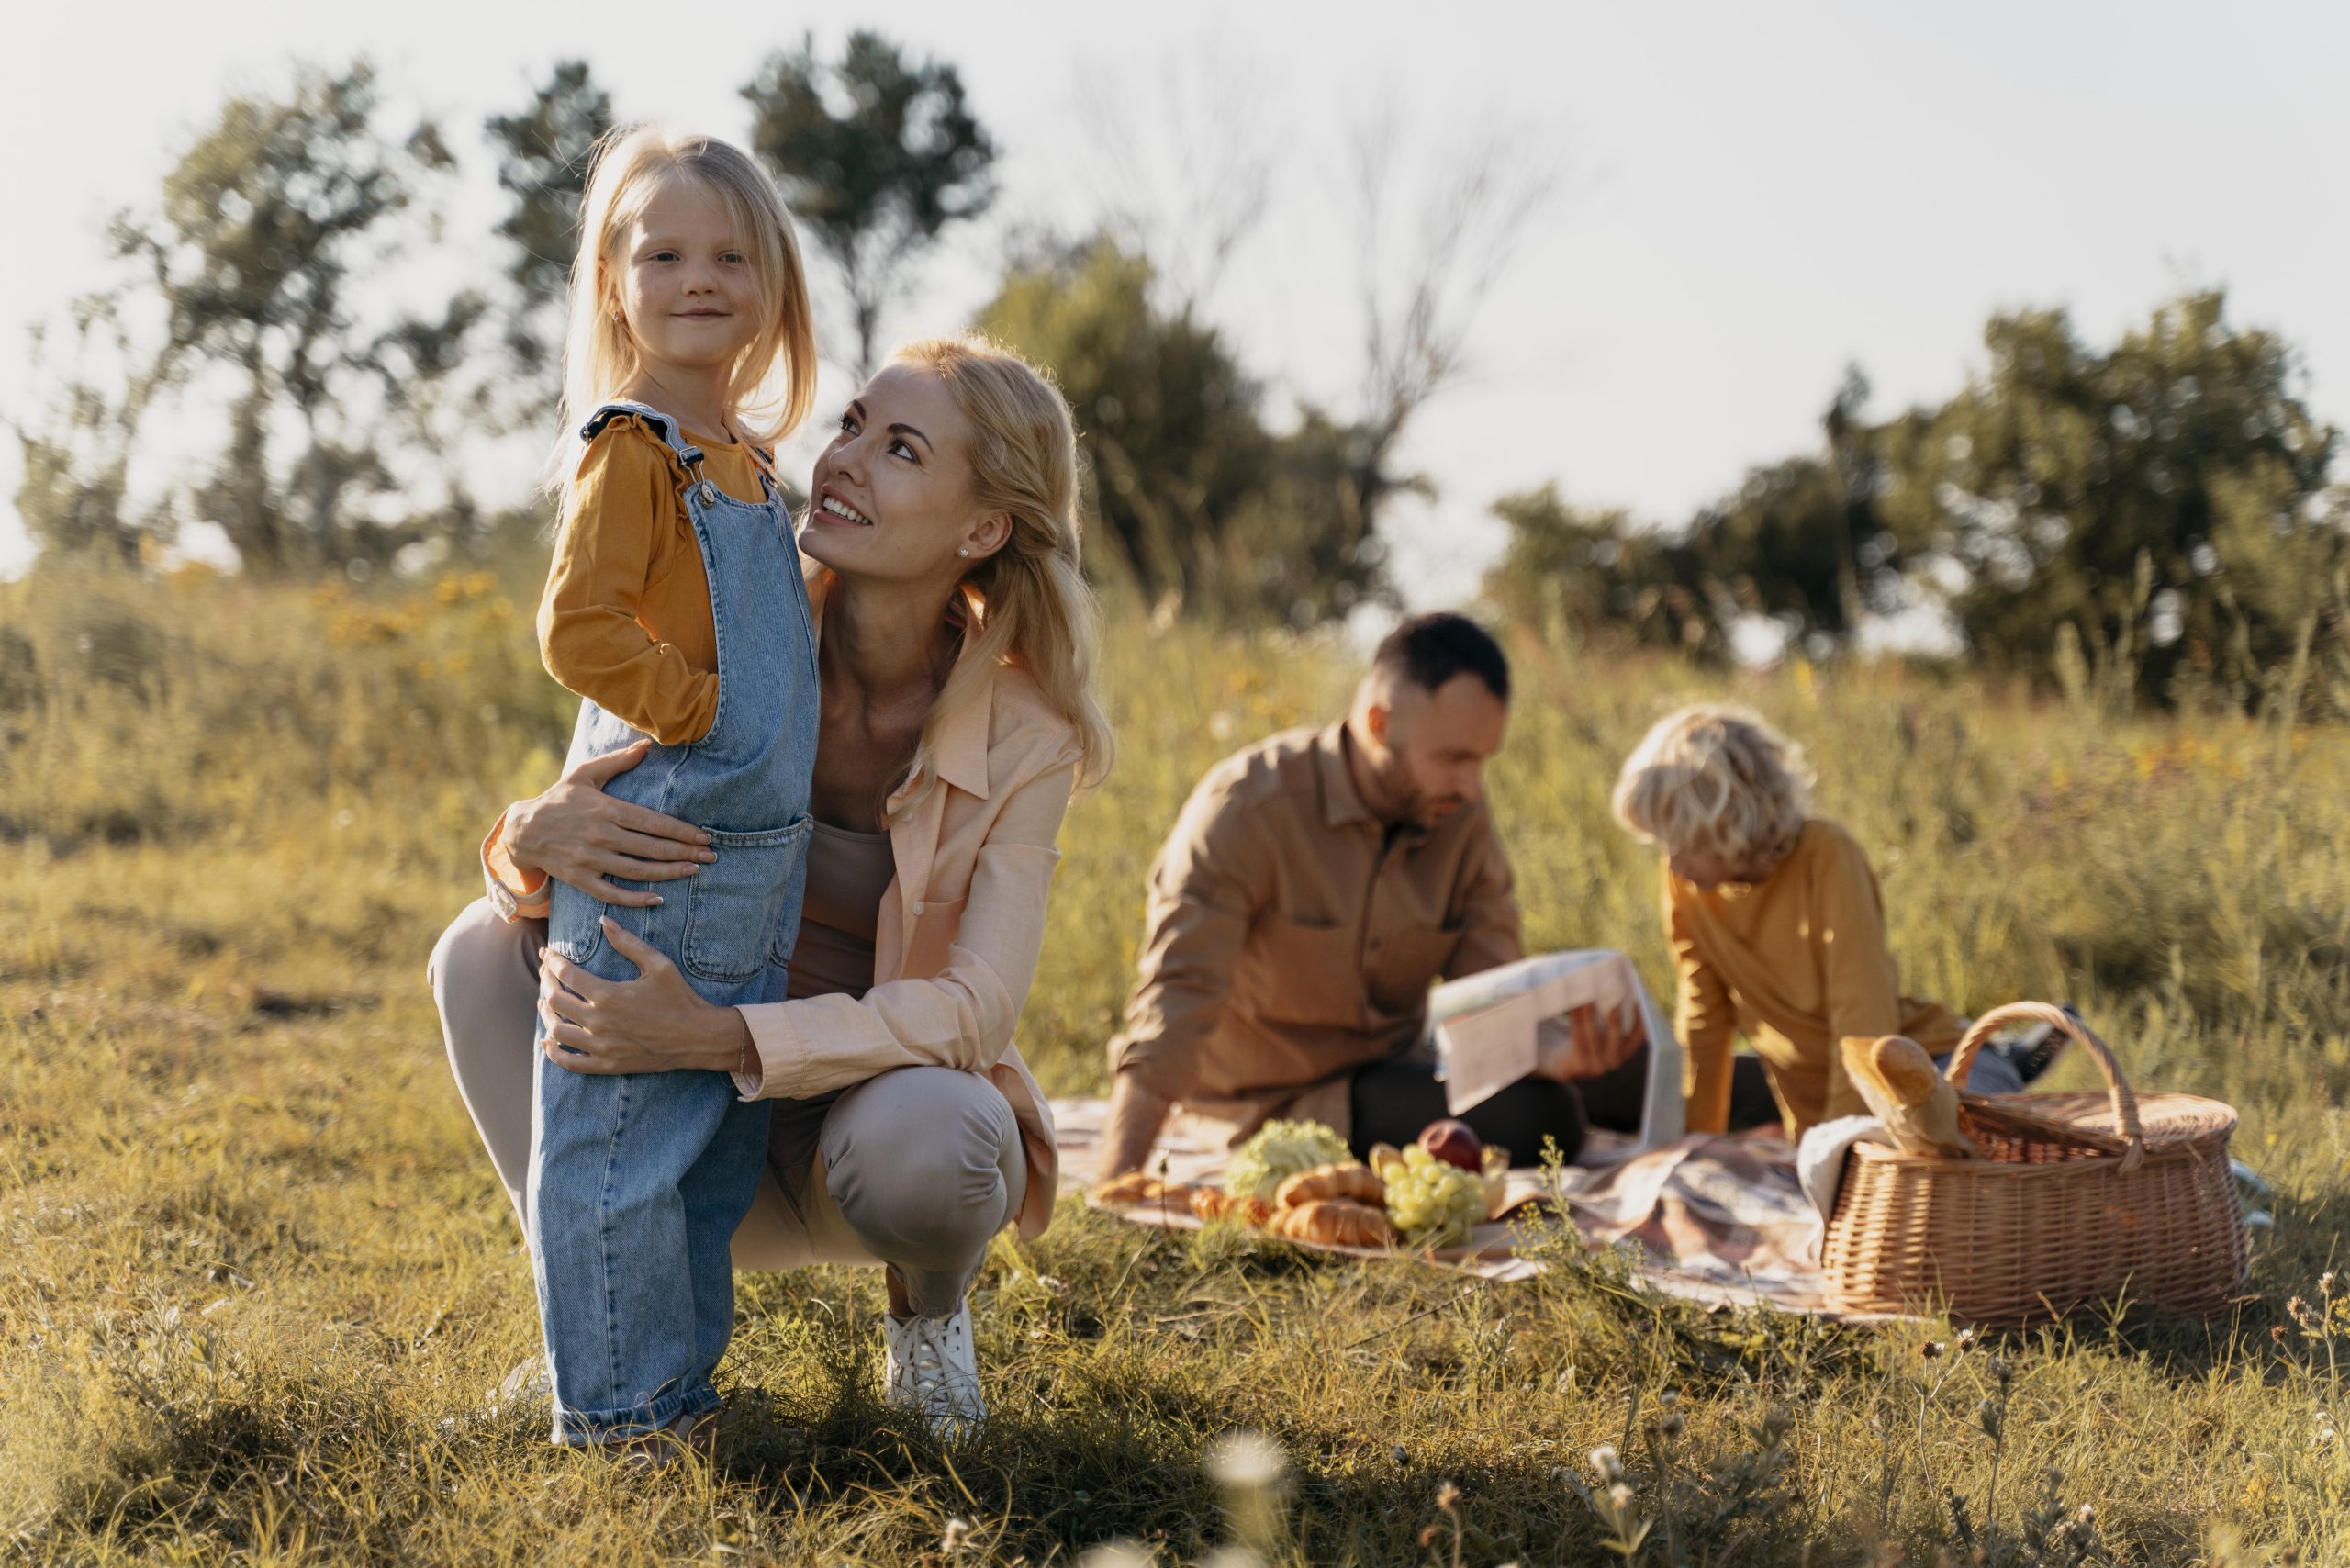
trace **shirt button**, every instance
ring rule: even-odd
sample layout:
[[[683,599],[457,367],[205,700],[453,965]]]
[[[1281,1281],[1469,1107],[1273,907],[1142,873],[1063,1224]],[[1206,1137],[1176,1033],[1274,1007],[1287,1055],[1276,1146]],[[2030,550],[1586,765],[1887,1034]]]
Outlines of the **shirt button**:
[[[918,900],[912,903],[913,913],[918,916],[925,913],[926,905],[923,901]]]

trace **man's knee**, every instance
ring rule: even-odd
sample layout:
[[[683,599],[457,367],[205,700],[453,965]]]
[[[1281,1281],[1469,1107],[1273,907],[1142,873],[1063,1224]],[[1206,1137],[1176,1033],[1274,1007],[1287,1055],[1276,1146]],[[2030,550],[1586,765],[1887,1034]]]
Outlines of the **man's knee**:
[[[1541,1159],[1546,1143],[1555,1143],[1563,1160],[1575,1159],[1586,1141],[1587,1124],[1583,1098],[1573,1086],[1545,1079],[1528,1079],[1512,1084],[1466,1114],[1463,1117],[1486,1144],[1497,1144],[1509,1150],[1514,1165],[1531,1165]]]

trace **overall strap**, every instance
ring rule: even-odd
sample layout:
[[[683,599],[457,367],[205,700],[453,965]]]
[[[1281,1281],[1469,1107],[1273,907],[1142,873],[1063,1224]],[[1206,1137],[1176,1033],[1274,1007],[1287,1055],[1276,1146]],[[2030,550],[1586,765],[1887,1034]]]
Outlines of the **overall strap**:
[[[677,420],[643,403],[616,401],[599,406],[580,430],[582,442],[591,442],[615,419],[633,416],[669,446],[689,479],[699,479],[703,451],[687,441]]]
[[[771,502],[781,504],[783,498],[782,490],[775,471],[775,455],[772,449],[750,444],[748,449],[753,455],[767,495]],[[786,517],[787,527],[789,520]]]

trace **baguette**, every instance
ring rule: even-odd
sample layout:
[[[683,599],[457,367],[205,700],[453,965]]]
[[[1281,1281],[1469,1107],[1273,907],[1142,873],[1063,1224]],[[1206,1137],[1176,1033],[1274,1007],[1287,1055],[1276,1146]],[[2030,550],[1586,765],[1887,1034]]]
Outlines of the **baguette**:
[[[1899,1148],[1908,1153],[1959,1158],[1974,1157],[1978,1151],[1959,1127],[1957,1088],[1939,1070],[1922,1047],[1902,1036],[1870,1038],[1847,1036],[1839,1043],[1845,1070],[1866,1103]]]

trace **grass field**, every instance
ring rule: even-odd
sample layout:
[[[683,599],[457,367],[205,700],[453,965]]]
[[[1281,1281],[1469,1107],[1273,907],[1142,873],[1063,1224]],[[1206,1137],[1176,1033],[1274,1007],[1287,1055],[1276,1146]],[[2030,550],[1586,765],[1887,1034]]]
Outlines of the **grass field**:
[[[473,846],[500,804],[552,776],[571,706],[536,670],[524,590],[486,573],[375,594],[48,573],[0,589],[0,1558],[37,1562],[1047,1562],[1125,1540],[1137,1560],[1344,1562],[2350,1562],[2339,1372],[2350,1316],[2322,1286],[2350,1202],[2343,1091],[2350,1081],[2350,733],[2232,720],[2137,721],[1893,668],[1800,667],[1714,683],[1671,665],[1594,666],[1566,647],[1519,648],[1522,695],[1493,785],[1538,946],[1622,946],[1662,984],[1652,866],[1607,823],[1605,797],[1622,751],[1666,705],[1728,686],[1813,746],[1824,804],[1877,852],[1908,986],[1966,1007],[2059,993],[2082,1004],[2143,1082],[2221,1094],[2244,1111],[2237,1148],[2277,1185],[2277,1215],[2235,1320],[2186,1327],[2136,1315],[1928,1360],[1937,1330],[1860,1332],[1766,1315],[1709,1316],[1630,1291],[1619,1263],[1550,1237],[1559,1268],[1537,1282],[1468,1290],[1432,1271],[1332,1262],[1234,1236],[1146,1233],[1069,1207],[1039,1244],[999,1243],[975,1297],[994,1421],[977,1443],[943,1455],[878,1406],[878,1279],[833,1270],[745,1279],[722,1462],[641,1478],[548,1449],[524,1418],[483,1414],[482,1397],[534,1341],[527,1260],[445,1071],[421,969],[433,935],[473,890]],[[1023,1049],[1054,1092],[1089,1092],[1132,970],[1145,864],[1196,774],[1242,741],[1336,711],[1348,671],[1322,645],[1149,632],[1120,617],[1107,677],[1124,752],[1113,781],[1074,812]],[[1275,1445],[1207,1462],[1211,1444],[1238,1430]],[[1620,1456],[1620,1504],[1587,1457],[1603,1443]]]

